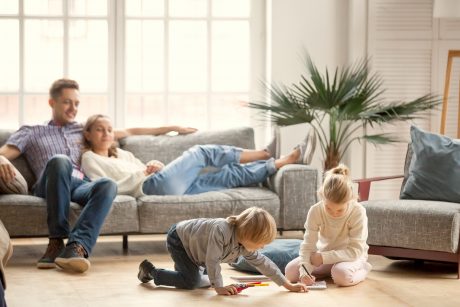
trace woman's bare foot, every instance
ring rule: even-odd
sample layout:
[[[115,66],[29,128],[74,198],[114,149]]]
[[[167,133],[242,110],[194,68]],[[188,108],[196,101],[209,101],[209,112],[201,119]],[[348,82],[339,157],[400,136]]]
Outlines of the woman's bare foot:
[[[275,167],[278,169],[288,164],[295,164],[298,160],[300,156],[301,153],[299,148],[297,148],[287,155],[282,157],[279,159],[275,160]]]

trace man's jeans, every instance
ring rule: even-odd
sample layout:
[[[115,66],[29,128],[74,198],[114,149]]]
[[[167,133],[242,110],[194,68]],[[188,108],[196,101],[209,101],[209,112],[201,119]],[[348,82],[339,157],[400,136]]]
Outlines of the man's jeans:
[[[167,248],[175,264],[175,271],[160,269],[156,269],[153,275],[155,284],[157,285],[172,286],[183,289],[193,289],[199,287],[201,283],[201,278],[203,274],[203,268],[198,266],[190,259],[185,250],[181,241],[176,232],[176,225],[173,225],[168,232],[167,237]]]
[[[82,245],[89,256],[95,244],[101,228],[106,217],[109,212],[117,191],[116,183],[109,179],[103,178],[93,182],[77,178],[72,176],[73,167],[69,158],[64,155],[56,155],[48,161],[45,169],[34,188],[35,195],[46,199],[48,217],[47,219],[50,238],[69,238],[68,243],[76,242]],[[70,200],[83,206],[81,213],[72,230],[69,230],[69,219]]]
[[[239,164],[242,149],[237,147],[221,145],[197,145],[184,152],[181,156],[170,163],[161,171],[149,177],[143,184],[143,192],[148,195],[174,195],[195,194],[237,187],[250,185],[263,182],[266,178],[276,172],[276,168],[273,159],[257,161],[245,164]],[[204,168],[210,167],[220,168],[217,172],[200,173]]]

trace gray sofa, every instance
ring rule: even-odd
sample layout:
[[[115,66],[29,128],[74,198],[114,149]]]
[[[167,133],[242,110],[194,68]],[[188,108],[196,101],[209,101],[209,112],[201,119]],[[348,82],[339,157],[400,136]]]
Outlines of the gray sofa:
[[[303,228],[308,209],[317,201],[316,192],[321,181],[319,171],[311,166],[301,165],[288,165],[279,170],[264,186],[245,187],[205,193],[197,195],[175,196],[143,196],[137,199],[124,195],[117,195],[111,211],[105,222],[101,234],[106,235],[123,234],[125,247],[128,234],[144,234],[165,233],[172,224],[182,220],[200,217],[224,217],[238,213],[251,206],[261,206],[273,215],[280,230],[299,230]],[[177,157],[185,150],[196,144],[225,144],[254,149],[254,133],[253,128],[239,128],[219,131],[199,132],[190,135],[168,136],[133,136],[120,140],[120,147],[131,152],[144,162],[154,159],[167,163]],[[46,205],[43,199],[30,195],[10,195],[0,195],[0,218],[12,237],[47,236]],[[36,180],[23,157],[12,161],[31,187]],[[80,212],[81,208],[77,203],[71,203],[70,222],[74,223]],[[0,130],[0,146],[4,144],[13,131]]]

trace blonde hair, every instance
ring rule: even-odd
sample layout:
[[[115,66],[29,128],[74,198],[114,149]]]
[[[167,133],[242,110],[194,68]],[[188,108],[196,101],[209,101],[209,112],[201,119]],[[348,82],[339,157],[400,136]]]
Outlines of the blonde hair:
[[[236,233],[238,240],[246,240],[256,244],[267,244],[271,242],[276,238],[277,230],[276,223],[273,217],[264,209],[256,207],[252,207],[245,210],[240,214],[236,216],[231,216],[226,219],[228,223],[235,225]]]
[[[111,120],[108,116],[100,114],[96,114],[91,116],[87,119],[87,120],[83,129],[83,131],[84,132],[90,132],[93,126],[98,119],[105,118]],[[83,149],[82,147],[83,153],[87,151],[92,150],[92,146],[90,142],[88,141],[83,133],[83,141],[82,140]],[[117,147],[115,141],[111,146],[108,151],[109,157],[113,157],[117,158]]]
[[[321,187],[318,192],[320,198],[339,204],[344,203],[354,198],[352,187],[352,182],[349,176],[350,171],[348,167],[344,164],[340,164],[336,167],[331,169],[325,173],[324,181]]]

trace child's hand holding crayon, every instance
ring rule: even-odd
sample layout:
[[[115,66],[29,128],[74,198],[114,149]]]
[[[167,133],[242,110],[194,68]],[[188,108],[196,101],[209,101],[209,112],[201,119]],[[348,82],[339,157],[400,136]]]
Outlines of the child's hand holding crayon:
[[[231,284],[231,285],[215,289],[218,294],[223,295],[234,295],[240,293],[241,291],[250,287],[264,286],[268,286],[270,284],[266,283],[256,282],[253,282],[249,283],[243,283]]]
[[[216,287],[215,290],[217,294],[222,295],[234,295],[238,294],[237,286],[236,288],[235,285],[227,285],[229,286],[220,287]]]

